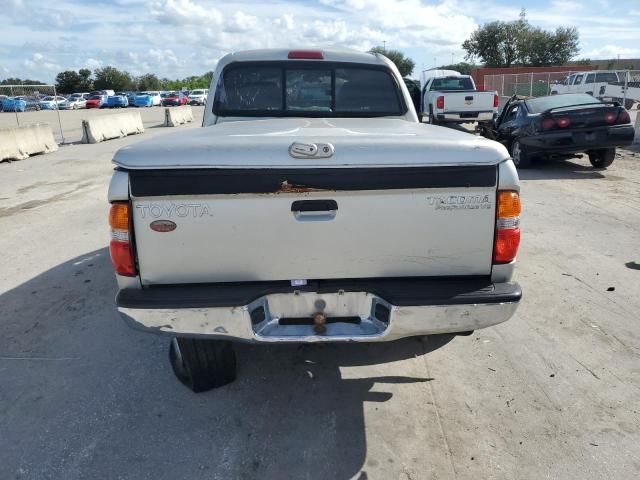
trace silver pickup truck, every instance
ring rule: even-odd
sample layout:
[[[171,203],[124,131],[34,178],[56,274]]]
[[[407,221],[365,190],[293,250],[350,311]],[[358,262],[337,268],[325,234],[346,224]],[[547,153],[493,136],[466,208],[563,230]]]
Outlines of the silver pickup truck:
[[[458,131],[419,123],[410,96],[396,67],[383,56],[350,51],[264,50],[233,53],[220,60],[213,77],[202,127],[145,141],[118,150],[109,192],[111,236],[110,252],[119,287],[117,309],[130,326],[171,336],[170,360],[177,377],[196,392],[227,384],[235,378],[235,358],[231,342],[378,342],[439,333],[464,333],[506,321],[512,316],[522,295],[518,284],[511,281],[520,237],[519,180],[507,150],[498,143]]]

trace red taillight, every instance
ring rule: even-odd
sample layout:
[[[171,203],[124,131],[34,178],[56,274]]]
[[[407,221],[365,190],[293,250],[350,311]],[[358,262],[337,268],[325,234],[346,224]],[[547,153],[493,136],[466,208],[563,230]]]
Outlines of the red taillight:
[[[625,110],[621,110],[618,116],[617,120],[617,124],[625,124],[630,123],[630,117],[629,113]]]
[[[567,117],[560,117],[556,119],[556,123],[559,128],[566,128],[570,127],[571,123],[570,119]]]
[[[320,60],[324,59],[323,53],[324,52],[320,51],[297,50],[288,52],[288,59],[316,59]]]
[[[498,108],[498,107],[500,104],[500,98],[497,94],[493,96],[493,108]]]
[[[494,250],[494,264],[510,263],[515,259],[519,247],[520,239],[520,228],[514,228],[512,229],[507,229],[497,230],[496,234]]]
[[[136,271],[135,264],[130,244],[129,242],[124,242],[116,240],[111,240],[110,245],[110,254],[113,267],[117,274],[125,276],[136,276]]]
[[[437,96],[436,108],[439,109],[444,109],[444,96],[439,96],[438,98]]]
[[[128,202],[116,202],[112,204],[109,214],[109,222],[111,230],[110,254],[113,267],[117,274],[125,276],[136,276],[137,272],[129,233],[130,225],[130,211]]]
[[[520,241],[519,216],[521,211],[521,206],[519,192],[506,190],[498,192],[496,215],[496,232],[494,246],[494,253],[493,264],[499,264],[510,263],[515,259],[518,249]]]
[[[605,123],[610,125],[615,123],[618,117],[618,115],[614,112],[613,112],[610,111],[605,113],[604,118]]]
[[[554,128],[556,124],[554,119],[550,117],[548,117],[543,119],[541,124],[543,129],[545,130],[549,130]]]

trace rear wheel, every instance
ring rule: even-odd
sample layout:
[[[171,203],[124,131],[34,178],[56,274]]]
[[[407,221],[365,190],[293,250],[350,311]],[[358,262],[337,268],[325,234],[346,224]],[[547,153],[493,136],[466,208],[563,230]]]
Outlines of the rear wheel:
[[[531,165],[531,158],[524,146],[520,144],[519,140],[514,140],[511,146],[511,156],[516,167],[520,169],[529,168]]]
[[[434,114],[432,108],[430,108],[429,113],[429,124],[435,125],[439,125],[439,123]]]
[[[609,149],[596,150],[588,152],[589,160],[593,167],[596,168],[602,169],[606,168],[612,164],[615,158],[616,148],[607,148]]]
[[[631,110],[635,102],[631,99],[626,99],[625,102],[625,107],[627,110]]]
[[[236,357],[231,343],[225,341],[196,339],[179,337],[172,340],[169,353],[170,361],[175,375],[182,383],[196,393],[202,392],[231,383],[236,378]]]

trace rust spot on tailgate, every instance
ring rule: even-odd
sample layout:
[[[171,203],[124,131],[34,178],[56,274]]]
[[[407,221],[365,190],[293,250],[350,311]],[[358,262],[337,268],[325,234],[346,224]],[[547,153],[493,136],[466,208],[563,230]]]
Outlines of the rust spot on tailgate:
[[[328,191],[325,189],[321,189],[291,184],[286,180],[281,183],[281,185],[275,193],[302,193],[315,192]]]

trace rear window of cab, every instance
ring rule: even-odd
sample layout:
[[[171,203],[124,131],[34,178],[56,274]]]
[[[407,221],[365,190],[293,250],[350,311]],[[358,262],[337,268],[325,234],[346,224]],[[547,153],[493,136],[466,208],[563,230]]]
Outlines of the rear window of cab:
[[[328,62],[264,62],[231,64],[225,68],[218,81],[213,106],[213,113],[220,116],[308,116],[331,117],[394,116],[403,115],[407,110],[399,86],[388,68],[382,66]]]

